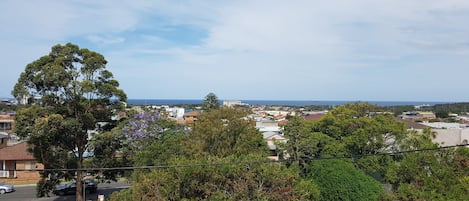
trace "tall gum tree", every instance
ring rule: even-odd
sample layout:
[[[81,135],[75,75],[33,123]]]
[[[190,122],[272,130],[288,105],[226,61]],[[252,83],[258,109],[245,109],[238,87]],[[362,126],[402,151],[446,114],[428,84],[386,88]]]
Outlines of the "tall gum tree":
[[[27,99],[30,106],[19,110],[15,117],[17,134],[27,140],[31,152],[39,163],[43,163],[46,169],[75,169],[79,171],[55,172],[46,172],[42,174],[42,179],[38,184],[38,196],[43,196],[49,193],[53,186],[60,178],[75,179],[77,183],[76,200],[82,200],[82,173],[84,154],[89,146],[88,131],[95,129],[97,122],[110,122],[113,112],[123,108],[122,102],[126,101],[126,95],[123,90],[119,89],[119,82],[113,78],[113,74],[105,68],[107,62],[102,54],[81,48],[71,43],[53,46],[50,53],[27,65],[25,69],[21,74],[12,92],[13,96],[19,100]]]

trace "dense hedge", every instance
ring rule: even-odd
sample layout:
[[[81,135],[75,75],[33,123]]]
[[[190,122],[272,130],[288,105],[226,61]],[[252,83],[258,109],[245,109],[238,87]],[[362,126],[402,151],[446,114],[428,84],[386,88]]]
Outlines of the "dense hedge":
[[[334,200],[340,200],[347,201],[358,200],[362,201],[371,200],[379,200],[384,194],[380,183],[360,170],[354,167],[350,161],[336,159],[338,160],[319,160],[312,163],[310,167],[310,178],[316,182],[320,190],[321,200],[327,201]]]

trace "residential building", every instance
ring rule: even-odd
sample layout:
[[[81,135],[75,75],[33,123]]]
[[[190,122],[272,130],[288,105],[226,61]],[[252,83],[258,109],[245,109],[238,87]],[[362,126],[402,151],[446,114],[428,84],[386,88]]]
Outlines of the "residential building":
[[[452,146],[464,144],[468,144],[469,140],[469,128],[466,124],[452,123],[439,122],[425,123],[417,123],[407,120],[403,120],[407,125],[409,130],[415,130],[419,132],[422,132],[424,128],[431,128],[433,132],[436,132],[436,137],[432,141],[439,144],[441,146]]]
[[[3,113],[1,114],[0,115],[0,132],[4,132],[10,134],[13,132],[14,126],[14,119],[13,115],[15,114]]]
[[[274,160],[279,160],[279,156],[277,148],[277,143],[286,143],[287,141],[287,140],[284,136],[279,133],[281,132],[269,131],[268,131],[263,133],[263,137],[264,139],[267,143],[269,150],[269,154],[268,158]]]
[[[236,105],[241,105],[241,101],[239,100],[224,100],[223,102],[223,106],[229,107],[238,106]]]
[[[181,107],[171,107],[173,108],[167,107],[169,108],[165,108],[165,112],[167,113],[168,117],[178,120],[184,119],[183,118],[183,117],[185,113],[185,109]]]
[[[248,106],[248,104],[244,103],[243,103],[239,100],[224,100],[223,102],[223,106],[227,107],[242,106]]]
[[[186,124],[191,124],[195,122],[196,120],[197,122],[197,118],[200,114],[200,113],[196,111],[192,111],[187,113],[186,112],[183,116],[184,122]]]
[[[4,181],[8,180],[8,183],[31,182],[36,182],[40,179],[40,175],[38,170],[44,169],[44,166],[36,161],[32,154],[28,152],[28,148],[26,142],[22,142],[14,145],[5,147],[0,149],[0,181]]]
[[[279,126],[277,121],[265,119],[261,119],[263,120],[256,121],[256,126],[255,126],[259,131],[263,133],[266,132],[270,131],[275,132],[280,132],[280,126]]]

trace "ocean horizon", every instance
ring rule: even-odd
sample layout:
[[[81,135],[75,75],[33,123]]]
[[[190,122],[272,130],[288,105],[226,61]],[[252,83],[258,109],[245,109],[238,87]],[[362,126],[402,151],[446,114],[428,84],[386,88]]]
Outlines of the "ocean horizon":
[[[411,105],[415,106],[422,105],[433,105],[440,104],[453,103],[454,102],[432,101],[340,101],[318,100],[237,100],[246,104],[251,105],[284,106],[335,106],[344,105],[348,103],[361,102],[365,102],[376,105],[381,106],[396,106]],[[204,100],[202,99],[128,99],[128,104],[133,105],[195,105],[202,104]],[[220,100],[221,104],[224,100]]]

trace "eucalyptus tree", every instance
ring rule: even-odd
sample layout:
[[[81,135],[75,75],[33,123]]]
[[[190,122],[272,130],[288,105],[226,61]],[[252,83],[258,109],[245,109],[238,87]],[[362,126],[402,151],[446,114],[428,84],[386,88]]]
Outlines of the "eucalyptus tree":
[[[303,174],[307,173],[308,166],[307,164],[311,162],[313,158],[319,158],[322,156],[326,155],[327,151],[329,147],[334,147],[334,139],[322,133],[318,132],[312,132],[311,127],[311,123],[304,120],[299,116],[292,116],[288,122],[282,128],[283,136],[288,140],[285,142],[275,142],[279,149],[279,153],[284,159],[288,159],[294,162],[301,167],[301,173]]]
[[[103,55],[77,46],[71,43],[53,46],[49,54],[41,57],[26,66],[24,72],[22,72],[12,92],[13,96],[18,100],[29,99],[29,107],[21,108],[15,116],[17,134],[27,140],[30,150],[38,162],[42,163],[46,169],[74,169],[66,172],[46,172],[42,174],[42,183],[57,182],[59,178],[75,179],[77,183],[76,199],[82,200],[82,172],[84,156],[89,144],[89,138],[88,131],[97,129],[97,122],[111,122],[111,118],[116,111],[123,108],[122,102],[126,100],[126,95],[123,90],[119,89],[119,82],[113,78],[113,74],[106,69],[106,61]],[[38,196],[44,196],[41,192]],[[39,191],[42,187],[38,185]]]

